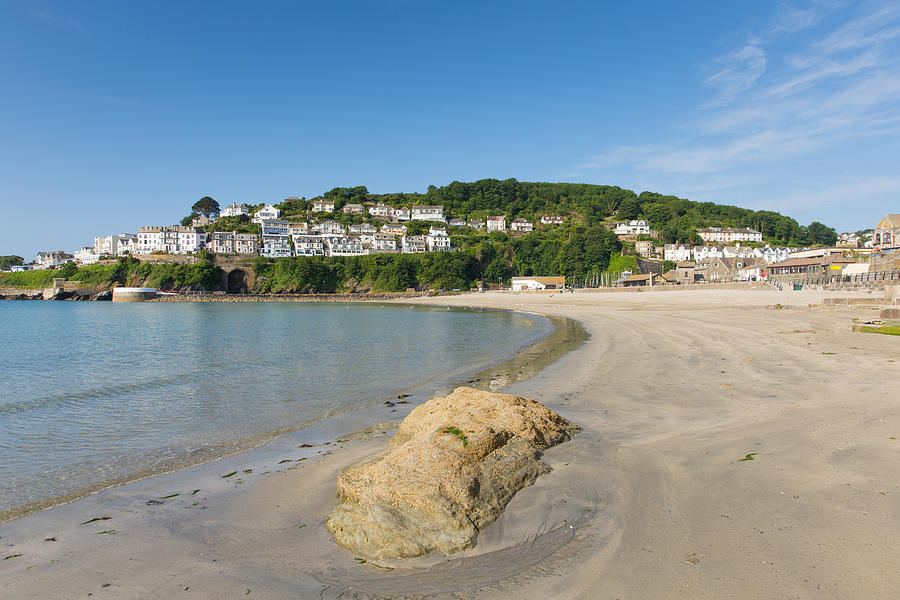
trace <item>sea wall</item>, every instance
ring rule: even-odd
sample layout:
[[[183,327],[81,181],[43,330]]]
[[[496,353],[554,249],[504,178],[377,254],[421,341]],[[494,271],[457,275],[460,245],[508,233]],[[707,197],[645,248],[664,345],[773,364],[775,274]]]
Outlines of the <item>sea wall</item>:
[[[250,303],[267,302],[364,302],[384,300],[392,300],[425,296],[440,295],[435,293],[421,292],[370,293],[332,294],[206,294],[161,296],[149,301],[156,302],[246,302]]]

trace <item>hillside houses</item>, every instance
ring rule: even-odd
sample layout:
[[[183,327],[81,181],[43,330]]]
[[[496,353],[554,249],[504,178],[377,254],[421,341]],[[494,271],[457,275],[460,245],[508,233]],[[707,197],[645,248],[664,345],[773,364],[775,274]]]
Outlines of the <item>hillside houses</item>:
[[[238,217],[242,215],[246,215],[249,216],[250,212],[249,205],[242,203],[241,204],[233,203],[220,210],[220,217]]]
[[[617,222],[614,232],[618,236],[655,235],[650,226],[649,222],[642,220],[632,220],[625,222]]]
[[[518,232],[529,232],[533,231],[534,227],[533,223],[523,218],[517,218],[512,221],[510,225],[510,230]]]
[[[732,228],[710,227],[697,230],[697,234],[706,242],[732,243],[737,242],[763,242],[761,232],[746,228]]]
[[[178,226],[145,226],[138,228],[136,254],[150,254],[156,252],[170,254],[192,254],[204,249],[207,235],[202,229],[194,227]]]
[[[443,206],[429,206],[424,205],[420,206],[413,206],[411,209],[411,220],[437,221],[446,222],[443,213]]]
[[[317,212],[330,213],[334,212],[335,206],[334,202],[330,200],[326,200],[323,198],[317,198],[312,201],[312,208],[313,212]]]
[[[255,223],[261,223],[265,220],[278,219],[280,215],[280,211],[270,204],[266,204],[254,214],[251,221]]]
[[[502,216],[488,216],[486,220],[486,228],[488,232],[495,231],[505,231],[507,227],[506,226],[506,217],[501,215]]]

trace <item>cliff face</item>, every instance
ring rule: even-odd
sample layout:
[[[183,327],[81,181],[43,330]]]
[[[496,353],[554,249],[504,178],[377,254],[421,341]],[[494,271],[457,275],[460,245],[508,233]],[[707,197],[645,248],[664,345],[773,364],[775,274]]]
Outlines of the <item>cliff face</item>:
[[[579,428],[534,400],[462,387],[446,397],[433,399],[414,409],[401,425],[389,449],[342,471],[338,478],[339,505],[327,521],[327,527],[338,543],[367,558],[382,559],[420,556],[434,549],[449,553],[472,547],[480,530],[495,520],[515,493],[549,470],[539,459],[544,449],[569,439]]]

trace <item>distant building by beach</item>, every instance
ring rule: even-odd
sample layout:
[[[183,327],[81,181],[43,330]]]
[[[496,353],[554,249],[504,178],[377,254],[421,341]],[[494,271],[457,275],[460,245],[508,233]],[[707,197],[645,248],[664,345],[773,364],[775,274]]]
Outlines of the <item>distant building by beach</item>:
[[[411,220],[439,221],[444,223],[445,219],[443,213],[443,205],[437,205],[431,206],[425,205],[411,207]]]
[[[408,235],[403,237],[402,242],[402,253],[423,253],[427,251],[426,242],[426,237],[422,235],[418,235],[410,236]]]
[[[348,237],[338,236],[325,236],[326,250],[326,256],[356,256],[366,254],[362,242],[359,238],[347,236]]]
[[[512,277],[511,282],[512,291],[528,291],[561,289],[565,287],[565,277],[557,276],[533,276],[529,277]]]
[[[540,221],[542,225],[559,225],[564,223],[564,217],[556,215],[543,215]]]
[[[883,251],[890,250],[892,251],[900,247],[900,214],[887,214],[875,227],[873,233],[873,245],[875,249]]]
[[[196,227],[176,226],[143,226],[139,228],[136,254],[149,254],[155,252],[160,252],[170,254],[193,254],[204,248],[207,236],[206,232]]]
[[[445,229],[435,227],[431,227],[426,238],[426,248],[429,252],[440,251],[448,251],[452,249],[451,246],[450,239]]]
[[[266,204],[253,215],[252,222],[256,223],[260,223],[265,220],[279,219],[280,211],[270,204]]]
[[[295,256],[325,256],[325,241],[322,236],[306,232],[298,232],[291,235],[294,246],[294,252]]]
[[[231,253],[255,255],[259,250],[258,236],[255,234],[237,233],[236,231],[226,232],[217,231],[210,234],[207,243],[207,249],[213,253],[222,254],[227,254]]]
[[[731,243],[734,242],[762,242],[762,234],[758,231],[747,228],[732,228],[711,227],[698,230],[697,233],[704,241],[709,242]]]
[[[260,252],[261,256],[272,258],[285,257],[290,257],[292,254],[289,238],[290,234],[290,225],[288,221],[279,219],[266,219],[261,222],[261,236],[262,242]]]
[[[220,215],[222,217],[238,217],[242,215],[250,215],[249,205],[242,203],[240,204],[232,203],[221,210]]]
[[[498,216],[488,216],[486,220],[486,227],[488,232],[495,231],[505,231],[507,227],[506,226],[506,217],[502,215]]]
[[[626,222],[617,222],[614,232],[618,236],[654,235],[650,225],[646,220],[631,220]]]
[[[330,213],[334,211],[335,205],[333,201],[322,198],[317,198],[312,201],[313,209],[312,207],[313,212],[319,212]]]
[[[531,232],[534,228],[533,223],[523,218],[517,218],[511,222],[510,227],[512,231],[523,232]]]
[[[132,253],[134,249],[134,244],[137,240],[137,235],[133,234],[116,234],[118,235],[98,236],[94,238],[94,247],[97,254],[101,256],[119,256]]]
[[[651,258],[657,256],[658,253],[655,245],[653,241],[645,240],[640,240],[635,242],[635,250],[640,257],[645,258]]]

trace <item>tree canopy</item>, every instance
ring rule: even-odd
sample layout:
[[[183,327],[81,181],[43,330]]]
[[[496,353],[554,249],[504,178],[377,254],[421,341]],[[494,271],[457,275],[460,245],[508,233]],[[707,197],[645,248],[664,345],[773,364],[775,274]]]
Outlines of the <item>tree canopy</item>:
[[[220,207],[218,202],[209,196],[204,196],[192,205],[191,209],[193,213],[201,214],[208,218],[216,216],[220,213]]]

